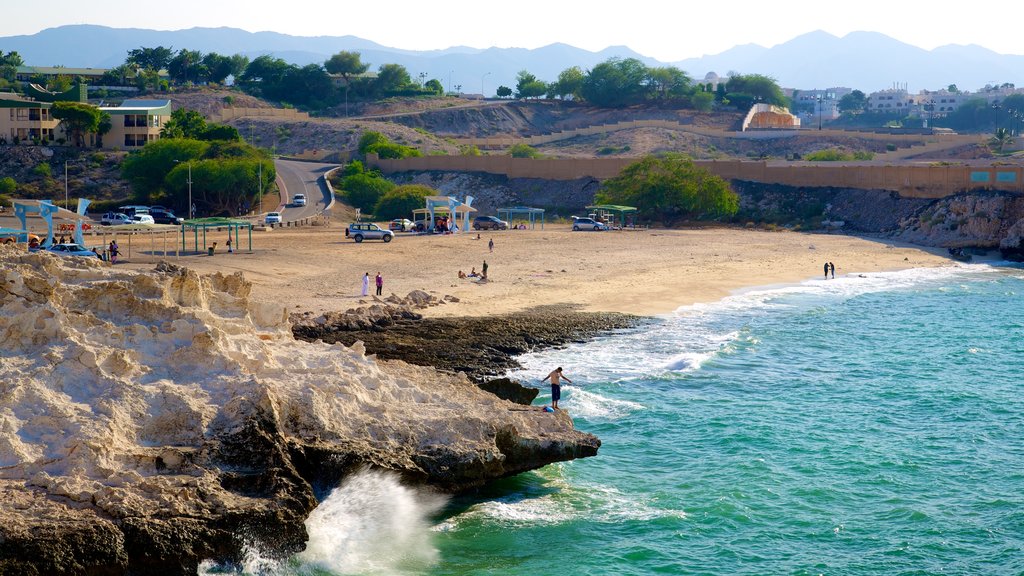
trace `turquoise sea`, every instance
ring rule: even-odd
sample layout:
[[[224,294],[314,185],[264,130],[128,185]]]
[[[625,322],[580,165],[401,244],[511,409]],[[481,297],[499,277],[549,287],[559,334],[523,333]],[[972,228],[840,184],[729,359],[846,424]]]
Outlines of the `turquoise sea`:
[[[885,574],[1023,574],[1024,565],[1024,270],[980,264],[947,268],[858,275],[745,292],[716,303],[686,307],[641,327],[582,344],[522,357],[523,370],[512,375],[535,381],[558,365],[579,385],[564,387],[562,403],[579,428],[597,434],[604,443],[597,457],[555,465],[494,484],[485,493],[444,501],[407,489],[388,476],[365,473],[338,489],[310,519],[311,547],[284,571],[317,574],[539,575],[648,574]],[[545,389],[537,403],[549,400]]]

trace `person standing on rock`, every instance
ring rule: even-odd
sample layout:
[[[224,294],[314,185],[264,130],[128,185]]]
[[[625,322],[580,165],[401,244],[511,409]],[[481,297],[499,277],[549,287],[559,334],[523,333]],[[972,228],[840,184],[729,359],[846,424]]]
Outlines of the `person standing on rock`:
[[[368,271],[364,276],[362,280],[362,290],[361,294],[363,297],[368,296],[369,288],[369,280],[370,282]]]
[[[376,292],[377,297],[382,295],[383,278],[379,270],[375,278]]]
[[[565,376],[562,371],[562,367],[558,367],[544,378],[541,381],[549,380],[551,385],[552,407],[555,410],[559,410],[558,403],[560,399],[561,383],[561,378],[572,384],[572,380]]]

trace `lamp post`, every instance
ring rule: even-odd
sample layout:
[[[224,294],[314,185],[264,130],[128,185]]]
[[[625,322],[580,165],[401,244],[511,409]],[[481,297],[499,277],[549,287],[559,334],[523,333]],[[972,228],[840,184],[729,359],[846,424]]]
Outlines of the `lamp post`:
[[[822,130],[822,111],[823,95],[819,93],[817,96],[818,110],[818,131]]]
[[[192,195],[192,188],[191,165],[191,160],[187,161],[188,173],[187,186],[188,184],[188,206],[187,204],[188,219],[191,220],[194,216],[193,212]],[[180,160],[174,160],[174,163],[180,163]]]
[[[65,175],[65,203],[64,208],[67,209],[68,205],[69,198],[68,183],[68,162],[69,161],[65,160],[64,165],[65,171],[64,169]]]
[[[491,74],[491,72],[487,72],[481,76],[481,95],[485,98],[486,98],[486,94],[484,88],[484,80],[487,76]]]
[[[258,175],[259,181],[258,194],[259,202],[259,214],[263,214],[262,205],[262,161],[260,161],[259,166],[259,177]]]

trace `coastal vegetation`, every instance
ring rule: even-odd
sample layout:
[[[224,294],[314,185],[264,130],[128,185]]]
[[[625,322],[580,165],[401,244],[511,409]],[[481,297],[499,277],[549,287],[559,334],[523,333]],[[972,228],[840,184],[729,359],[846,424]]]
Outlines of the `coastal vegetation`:
[[[268,152],[253,147],[244,142],[235,140],[206,141],[183,137],[163,139],[148,143],[143,149],[129,155],[122,164],[122,177],[131,183],[134,199],[141,203],[154,203],[171,204],[185,213],[190,195],[199,213],[213,215],[223,214],[236,215],[240,206],[253,204],[260,192],[267,191],[276,178],[274,164]]]
[[[595,203],[630,205],[638,208],[638,217],[648,221],[659,221],[669,225],[685,220],[708,220],[731,216],[737,212],[739,207],[739,197],[724,179],[696,166],[690,158],[674,153],[647,156],[628,166],[617,177],[604,181],[595,199]]]

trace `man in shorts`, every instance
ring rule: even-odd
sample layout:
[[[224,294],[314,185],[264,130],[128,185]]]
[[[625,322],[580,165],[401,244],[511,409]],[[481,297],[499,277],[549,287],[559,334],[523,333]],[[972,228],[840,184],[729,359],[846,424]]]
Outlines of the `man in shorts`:
[[[552,400],[552,408],[555,410],[559,410],[558,401],[560,400],[561,380],[562,379],[572,384],[572,380],[562,374],[562,367],[558,367],[540,381],[543,382],[550,379]]]

